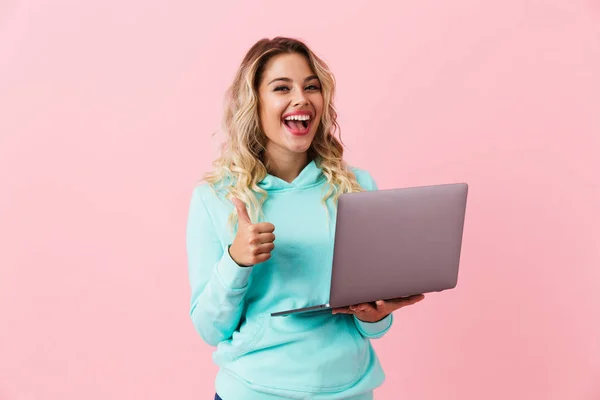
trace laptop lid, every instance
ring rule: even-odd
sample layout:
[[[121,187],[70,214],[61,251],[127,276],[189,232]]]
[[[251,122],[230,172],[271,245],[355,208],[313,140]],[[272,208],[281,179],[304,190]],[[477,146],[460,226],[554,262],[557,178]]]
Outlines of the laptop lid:
[[[338,202],[330,294],[330,303],[333,308],[383,299],[388,299],[455,288],[457,283],[468,189],[467,183],[446,184],[341,194]]]

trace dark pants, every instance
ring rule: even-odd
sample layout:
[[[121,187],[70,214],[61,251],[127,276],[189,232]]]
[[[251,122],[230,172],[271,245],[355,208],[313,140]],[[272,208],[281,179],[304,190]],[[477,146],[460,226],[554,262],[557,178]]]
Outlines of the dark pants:
[[[214,400],[222,400],[219,396],[219,395],[215,393],[215,397]]]

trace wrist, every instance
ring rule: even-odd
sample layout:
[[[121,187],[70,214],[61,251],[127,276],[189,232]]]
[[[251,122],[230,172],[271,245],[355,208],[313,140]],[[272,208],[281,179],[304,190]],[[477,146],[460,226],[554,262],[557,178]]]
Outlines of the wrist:
[[[249,265],[245,265],[239,262],[237,258],[233,244],[229,244],[227,250],[231,259],[240,267],[245,268],[249,267]]]
[[[389,314],[384,315],[382,318],[375,320],[368,320],[362,319],[355,314],[355,316],[359,321],[367,323],[377,323],[383,321]]]

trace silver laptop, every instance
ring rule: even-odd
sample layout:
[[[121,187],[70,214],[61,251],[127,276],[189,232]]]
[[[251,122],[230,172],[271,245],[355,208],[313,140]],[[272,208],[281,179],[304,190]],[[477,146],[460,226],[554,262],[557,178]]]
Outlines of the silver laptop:
[[[432,292],[438,292],[456,287],[457,283],[467,199],[468,186],[465,182],[448,184],[359,192],[342,194],[338,202],[329,303],[272,313],[271,316],[287,316],[297,314],[329,312],[335,308]]]

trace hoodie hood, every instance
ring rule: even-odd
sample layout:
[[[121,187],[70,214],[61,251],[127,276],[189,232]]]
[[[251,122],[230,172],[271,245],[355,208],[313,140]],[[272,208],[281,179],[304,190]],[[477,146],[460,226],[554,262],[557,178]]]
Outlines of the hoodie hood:
[[[268,192],[303,189],[313,187],[321,184],[325,177],[321,169],[313,159],[300,173],[291,183],[270,174],[267,174],[264,179],[257,183],[259,187]]]

